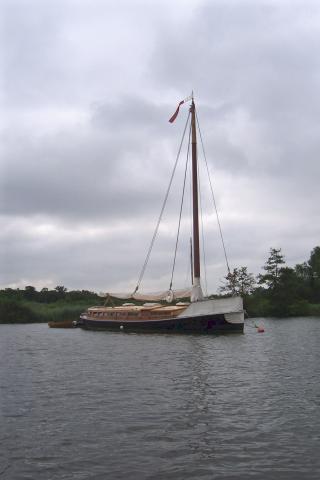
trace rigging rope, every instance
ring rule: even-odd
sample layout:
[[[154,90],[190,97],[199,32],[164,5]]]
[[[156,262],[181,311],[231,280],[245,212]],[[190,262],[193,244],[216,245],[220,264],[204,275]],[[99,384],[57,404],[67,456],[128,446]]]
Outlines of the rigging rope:
[[[169,290],[173,289],[172,288],[173,279],[176,261],[177,250],[178,246],[180,230],[182,213],[185,191],[188,164],[189,160],[190,145],[191,131],[191,123],[190,123],[188,144],[187,155],[187,156],[185,168],[183,186],[181,202],[180,209],[178,226],[176,240],[174,256],[172,270],[170,283]]]
[[[137,285],[133,294],[137,292],[139,288],[147,266],[152,249],[158,232],[159,226],[161,222],[162,217],[167,201],[171,187],[173,179],[176,169],[181,151],[186,131],[190,116],[190,112],[189,112],[186,123],[184,128],[183,133],[178,152],[170,180],[166,193],[162,206],[153,236],[149,247],[147,255],[140,273],[138,280]]]
[[[218,212],[215,197],[213,190],[212,184],[209,171],[208,164],[205,152],[204,145],[201,132],[198,118],[197,111],[196,112],[196,119],[199,133],[201,141],[202,149],[205,162],[211,191],[213,201],[217,220],[219,230],[223,249],[227,267],[228,272],[230,275],[230,269],[227,255],[224,240],[221,226]]]

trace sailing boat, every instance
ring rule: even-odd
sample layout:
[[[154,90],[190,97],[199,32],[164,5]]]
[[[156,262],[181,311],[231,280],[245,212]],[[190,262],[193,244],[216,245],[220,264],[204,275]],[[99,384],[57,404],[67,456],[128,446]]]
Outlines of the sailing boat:
[[[103,329],[131,331],[186,332],[198,332],[212,334],[219,332],[243,332],[244,322],[243,302],[241,297],[235,296],[226,298],[210,299],[204,298],[201,285],[200,268],[199,224],[197,146],[196,112],[194,99],[192,95],[186,99],[180,102],[176,111],[169,121],[172,123],[178,115],[180,106],[187,101],[191,100],[189,115],[191,115],[191,142],[192,164],[192,194],[193,226],[192,259],[193,281],[192,288],[188,290],[174,291],[170,289],[164,293],[152,294],[141,294],[137,292],[138,286],[133,294],[106,294],[107,300],[111,298],[140,300],[148,302],[138,305],[130,301],[118,306],[96,306],[88,308],[80,317],[79,325],[88,329]],[[183,299],[190,296],[190,302],[181,301],[171,305],[172,299]],[[169,303],[164,305],[165,300]]]

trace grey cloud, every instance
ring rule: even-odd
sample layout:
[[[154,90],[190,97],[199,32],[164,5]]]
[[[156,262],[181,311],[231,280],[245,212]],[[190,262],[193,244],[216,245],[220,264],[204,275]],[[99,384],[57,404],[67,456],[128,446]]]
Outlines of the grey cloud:
[[[317,2],[230,1],[190,2],[181,14],[181,4],[149,2],[51,2],[32,1],[27,3],[13,0],[5,2],[6,28],[4,34],[5,124],[1,134],[3,153],[1,171],[2,227],[0,236],[3,265],[1,283],[23,285],[25,281],[62,283],[71,288],[101,289],[124,286],[126,281],[134,285],[157,218],[176,154],[186,115],[186,105],[173,126],[167,123],[177,103],[194,89],[208,159],[213,178],[231,265],[246,265],[256,273],[264,261],[270,246],[282,246],[290,265],[305,260],[319,240],[319,119],[320,110],[318,90],[319,60],[315,46],[319,43],[320,10]],[[170,264],[176,223],[172,220],[174,211],[169,209],[166,215],[169,227],[158,242],[147,273],[151,285],[160,285]],[[210,285],[213,290],[226,271],[216,226],[211,226],[207,234]],[[179,197],[181,185],[178,181],[173,187],[171,202]],[[183,281],[186,269],[182,259],[177,276]]]
[[[300,151],[299,157],[297,150],[306,149],[310,144],[319,149],[319,130],[314,128],[320,111],[318,88],[318,80],[320,68],[319,58],[314,48],[319,42],[319,33],[318,29],[319,9],[316,2],[310,2],[307,7],[298,2],[292,3],[256,2],[208,2],[201,5],[188,23],[182,26],[182,31],[172,28],[167,32],[162,41],[158,42],[153,64],[154,80],[160,84],[168,86],[175,85],[178,90],[188,92],[193,84],[200,102],[213,105],[230,105],[227,114],[232,121],[232,114],[238,109],[245,111],[252,123],[261,127],[261,143],[274,146],[279,152],[281,160],[277,166],[278,172],[283,170],[283,156],[296,164],[307,158],[308,151]],[[240,150],[233,163],[235,170],[239,165]],[[227,145],[228,141],[227,134],[231,125],[227,125],[224,139]],[[220,120],[213,116],[218,126]],[[185,50],[188,55],[180,55]],[[309,161],[314,162],[314,156]]]
[[[29,131],[20,133],[18,142],[7,135],[6,162],[4,168],[3,190],[4,202],[2,206],[8,214],[50,214],[64,218],[81,217],[84,221],[86,217],[94,218],[102,216],[109,219],[119,215],[129,216],[134,211],[136,215],[145,214],[158,204],[168,180],[163,175],[168,176],[173,160],[164,155],[162,146],[163,138],[157,134],[155,121],[157,114],[166,126],[165,113],[144,101],[126,99],[116,107],[112,104],[103,104],[93,109],[91,124],[83,125],[78,131],[75,129],[31,139]]]
[[[64,19],[63,2],[43,2],[39,1],[25,2],[17,0],[3,2],[5,48],[4,52],[4,68],[5,100],[7,104],[21,107],[25,105],[37,105],[59,99],[59,85],[63,86],[62,79],[64,74],[62,61],[63,57],[58,55],[63,46],[61,35],[61,29]],[[60,48],[56,49],[58,43]]]

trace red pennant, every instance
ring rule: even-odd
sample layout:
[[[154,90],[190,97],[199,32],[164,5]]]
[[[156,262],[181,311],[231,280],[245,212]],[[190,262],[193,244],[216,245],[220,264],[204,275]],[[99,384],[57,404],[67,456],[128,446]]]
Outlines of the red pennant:
[[[184,100],[180,102],[175,112],[169,120],[170,123],[173,123],[178,115],[180,107],[185,101],[186,100]]]

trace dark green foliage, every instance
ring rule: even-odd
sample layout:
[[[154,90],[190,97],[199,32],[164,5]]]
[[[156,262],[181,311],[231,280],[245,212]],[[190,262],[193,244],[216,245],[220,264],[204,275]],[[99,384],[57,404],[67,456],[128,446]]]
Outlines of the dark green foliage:
[[[310,269],[310,282],[312,293],[312,300],[315,302],[320,302],[320,246],[316,247],[312,250],[310,258],[308,262],[308,265]]]
[[[85,290],[68,292],[65,287],[57,287],[53,290],[43,288],[39,293],[33,286],[27,286],[24,290],[14,289],[10,289],[0,290],[0,323],[24,323],[75,320],[79,317],[80,313],[90,306],[95,305],[103,304],[103,300],[95,293]]]
[[[320,303],[316,304],[309,304],[308,309],[309,315],[315,316],[319,316],[320,318]]]
[[[35,287],[31,286],[26,286],[24,291],[23,294],[25,299],[28,300],[36,300],[38,291],[36,291]]]
[[[0,300],[4,298],[14,300],[24,301],[23,300],[49,304],[61,301],[68,302],[88,302],[86,303],[102,302],[101,298],[96,293],[85,290],[78,291],[69,291],[63,286],[58,286],[51,290],[47,288],[42,288],[41,291],[37,291],[35,287],[31,286],[26,286],[24,290],[7,288],[3,290],[0,290]]]
[[[0,323],[31,323],[36,320],[33,316],[32,312],[29,307],[26,306],[20,302],[16,300],[4,299],[0,299]]]
[[[318,246],[312,250],[310,258],[308,262],[308,266],[309,265],[312,272],[313,273],[317,275],[320,279],[320,247]]]
[[[258,288],[250,295],[244,297],[244,308],[250,317],[256,317],[271,316],[271,303],[269,298],[264,293],[262,288]]]
[[[269,257],[263,268],[266,273],[258,275],[258,284],[261,285],[250,294],[244,295],[244,305],[246,310],[250,316],[267,316],[282,317],[316,315],[320,315],[320,247],[315,247],[312,251],[309,261],[297,265],[293,268],[285,267],[285,261],[280,249],[271,248]]]
[[[70,303],[58,302],[49,304],[45,304],[36,302],[24,302],[4,299],[0,299],[0,323],[47,323],[51,321],[78,320],[80,314],[93,304],[86,302]]]
[[[269,257],[266,262],[263,268],[266,272],[265,274],[258,274],[258,283],[261,285],[265,285],[269,289],[273,289],[277,286],[279,279],[281,271],[281,265],[285,264],[285,261],[280,249],[271,248],[270,251]]]
[[[300,285],[299,280],[295,272],[295,270],[288,267],[283,267],[280,271],[277,282],[277,285],[272,288],[268,293],[270,301],[272,306],[271,311],[272,316],[290,316],[290,312],[292,311],[291,306],[303,300],[300,296],[299,289]]]
[[[309,301],[305,300],[301,299],[302,300],[297,300],[293,303],[290,304],[288,308],[288,316],[304,316],[312,314],[312,310],[311,305],[307,302]],[[320,307],[319,309],[319,314],[320,312]]]

